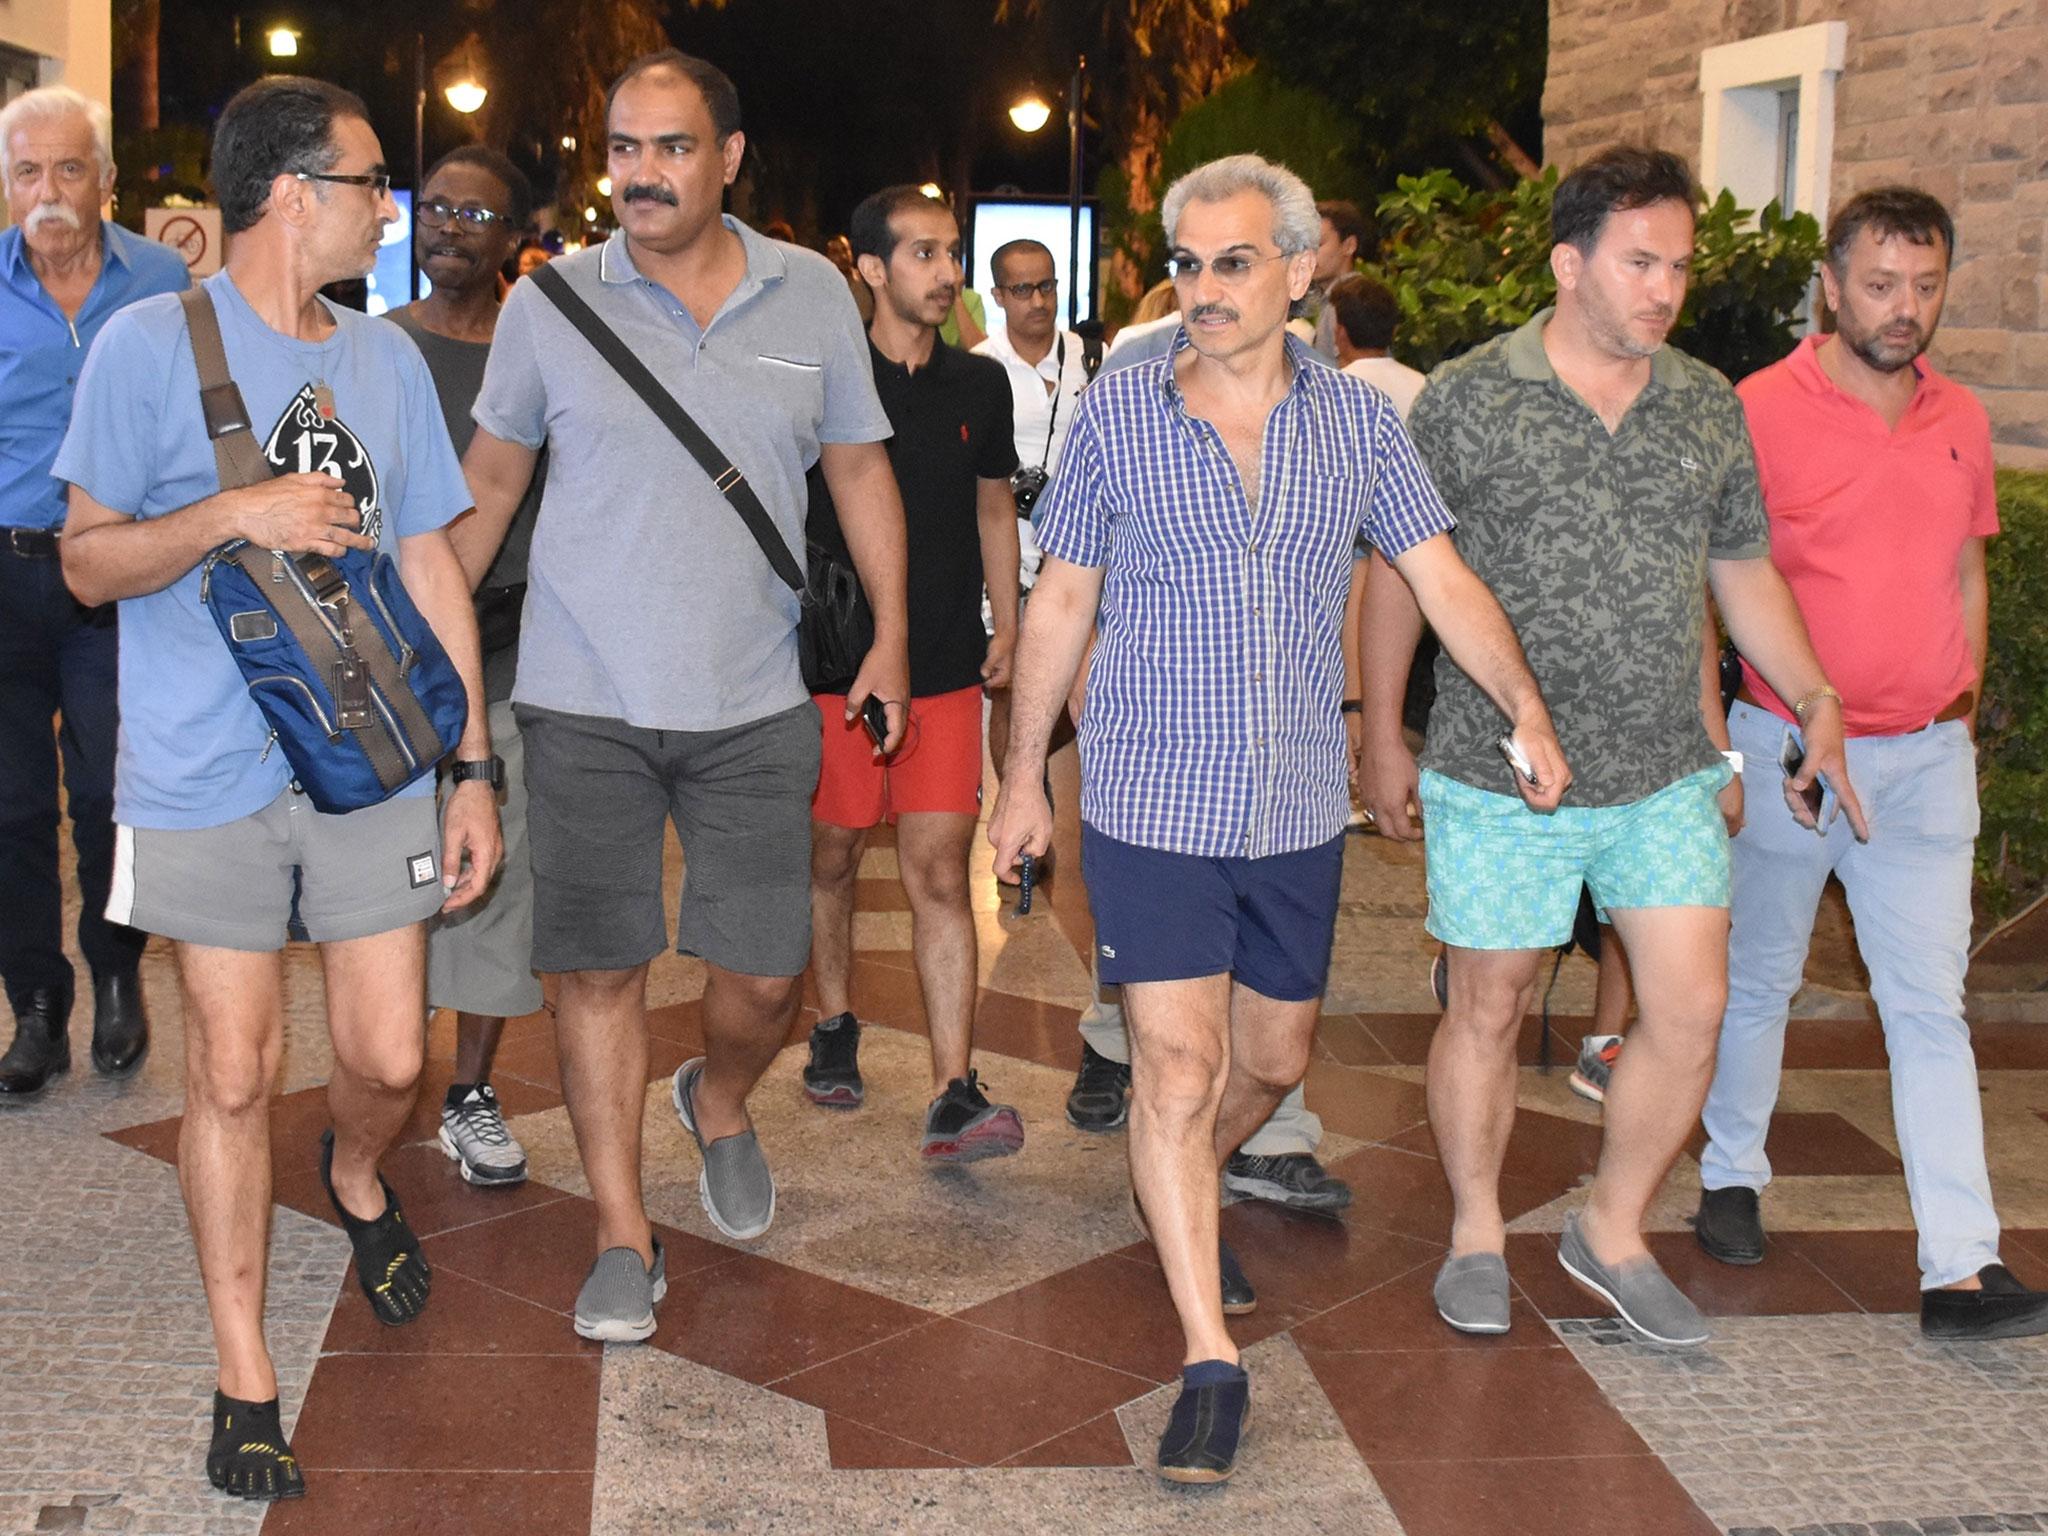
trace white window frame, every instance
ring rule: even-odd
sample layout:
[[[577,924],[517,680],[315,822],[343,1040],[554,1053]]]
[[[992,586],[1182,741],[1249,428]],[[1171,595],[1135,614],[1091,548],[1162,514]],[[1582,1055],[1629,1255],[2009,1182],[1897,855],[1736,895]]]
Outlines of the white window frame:
[[[1731,189],[1740,205],[1757,210],[1779,195],[1785,152],[1781,139],[1783,97],[1796,92],[1797,125],[1791,206],[1785,211],[1805,211],[1826,226],[1832,168],[1836,85],[1846,57],[1847,24],[1832,20],[1709,48],[1701,54],[1700,81],[1703,109],[1700,177],[1710,194]]]

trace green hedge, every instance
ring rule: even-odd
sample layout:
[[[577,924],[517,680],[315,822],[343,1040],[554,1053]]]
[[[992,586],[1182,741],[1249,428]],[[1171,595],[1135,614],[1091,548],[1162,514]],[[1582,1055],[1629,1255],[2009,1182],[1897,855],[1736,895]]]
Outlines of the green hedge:
[[[1979,752],[1982,831],[1977,847],[1977,904],[1981,919],[1995,923],[2028,902],[2048,881],[2048,472],[2005,470],[1998,473],[1998,496],[2002,533],[1986,545],[1990,596],[1989,649],[1979,725]]]

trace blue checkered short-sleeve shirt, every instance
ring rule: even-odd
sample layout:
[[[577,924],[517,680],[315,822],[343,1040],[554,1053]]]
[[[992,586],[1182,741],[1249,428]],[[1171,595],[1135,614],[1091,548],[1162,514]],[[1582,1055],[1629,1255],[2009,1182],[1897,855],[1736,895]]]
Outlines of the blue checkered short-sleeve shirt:
[[[1047,553],[1073,564],[1105,568],[1103,593],[1081,727],[1083,818],[1102,834],[1141,846],[1207,857],[1264,857],[1318,845],[1341,832],[1349,812],[1341,694],[1341,626],[1355,548],[1361,535],[1390,558],[1455,526],[1387,397],[1365,381],[1330,369],[1290,337],[1293,381],[1263,429],[1260,503],[1252,508],[1222,437],[1210,423],[1189,414],[1174,375],[1175,357],[1189,343],[1183,331],[1167,356],[1101,376],[1081,397],[1058,475],[1047,489],[1038,539]]]

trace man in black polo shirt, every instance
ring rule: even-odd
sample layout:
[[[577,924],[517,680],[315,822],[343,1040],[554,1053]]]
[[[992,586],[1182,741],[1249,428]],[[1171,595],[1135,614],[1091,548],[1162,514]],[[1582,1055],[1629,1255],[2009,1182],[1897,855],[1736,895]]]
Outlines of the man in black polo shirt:
[[[968,863],[982,776],[982,688],[1007,685],[1017,627],[1019,544],[1009,478],[1016,467],[1010,385],[1000,364],[947,347],[937,335],[962,286],[959,225],[945,205],[906,185],[874,193],[854,211],[849,234],[859,270],[876,299],[869,340],[877,388],[894,432],[888,451],[905,503],[908,544],[910,720],[901,748],[884,759],[859,723],[847,725],[843,696],[818,695],[824,738],[822,770],[813,803],[812,970],[823,1017],[812,1033],[805,1088],[817,1104],[854,1108],[864,1095],[857,1062],[859,1027],[849,994],[853,884],[868,830],[886,818],[896,825],[899,868],[913,916],[913,943],[932,1051],[934,1096],[925,1123],[921,1153],[935,1161],[969,1161],[1018,1151],[1024,1132],[1016,1110],[987,1100],[969,1063],[978,969],[976,931],[968,897]],[[988,640],[980,617],[984,584],[991,598],[995,634]]]

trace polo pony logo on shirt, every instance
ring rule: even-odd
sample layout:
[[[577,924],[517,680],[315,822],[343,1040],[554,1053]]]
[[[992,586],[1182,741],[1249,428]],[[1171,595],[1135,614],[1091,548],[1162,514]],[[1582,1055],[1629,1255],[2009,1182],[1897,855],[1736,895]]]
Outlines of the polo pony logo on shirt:
[[[964,422],[960,424],[959,432],[961,441],[965,444],[971,442],[970,432],[968,424]]]
[[[361,532],[375,542],[382,531],[379,477],[366,448],[338,415],[323,413],[321,399],[309,383],[291,400],[264,444],[265,459],[281,474],[322,473],[338,477],[358,510]]]

